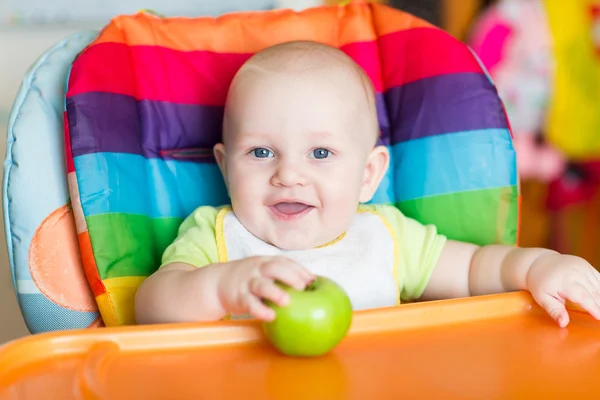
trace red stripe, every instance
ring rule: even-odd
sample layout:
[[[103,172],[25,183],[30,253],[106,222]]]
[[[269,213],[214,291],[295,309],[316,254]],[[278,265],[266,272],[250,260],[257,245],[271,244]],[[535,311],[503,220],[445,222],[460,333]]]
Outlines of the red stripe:
[[[483,72],[477,61],[471,53],[466,45],[442,30],[431,28],[419,28],[392,33],[379,38],[379,49],[381,57],[382,76],[386,89],[398,86],[421,79],[440,75],[470,72],[479,73]]]
[[[73,158],[71,145],[70,130],[68,120],[67,113],[66,110],[63,114],[64,133],[65,153],[65,159],[66,163],[67,173],[75,172],[74,162]]]
[[[378,46],[376,41],[372,41],[370,42],[354,43],[341,47],[342,50],[355,61],[358,65],[362,67],[373,83],[375,91],[380,93],[384,91],[384,85],[382,80]]]
[[[117,43],[102,43],[91,47],[76,60],[71,71],[68,97],[87,92],[107,92],[128,95],[141,99],[203,105],[224,105],[228,87],[236,72],[252,54],[225,54],[202,51],[192,52],[183,52],[156,46],[139,46],[131,47]],[[343,49],[361,65],[370,76],[377,91],[382,89],[376,42],[365,42],[346,45]]]
[[[90,47],[73,65],[67,97],[87,92],[107,92],[132,96],[139,99],[174,102],[179,103],[209,105],[223,105],[229,84],[235,73],[250,55],[212,53],[203,51],[199,52],[182,52],[155,46],[141,46],[129,47],[123,44],[111,43],[103,43]]]
[[[85,275],[94,296],[97,297],[105,293],[106,293],[106,288],[100,277],[97,267],[89,233],[90,232],[86,231],[78,234],[78,239],[81,257]]]
[[[228,87],[235,73],[252,54],[229,54],[204,51],[184,52],[157,46],[129,46],[119,43],[102,43],[89,47],[75,62],[70,75],[68,97],[87,92],[106,92],[132,96],[140,100],[150,100],[199,105],[224,105]],[[480,67],[465,45],[437,28],[417,28],[386,35],[375,41],[348,44],[341,48],[363,67],[373,82],[377,92],[423,78],[450,73],[467,72],[481,72]]]

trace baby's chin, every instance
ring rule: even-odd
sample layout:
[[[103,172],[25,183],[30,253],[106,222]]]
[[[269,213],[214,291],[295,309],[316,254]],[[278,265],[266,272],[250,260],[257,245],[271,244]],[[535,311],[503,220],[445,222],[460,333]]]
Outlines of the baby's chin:
[[[282,250],[292,251],[296,251],[312,249],[324,246],[332,242],[341,235],[334,235],[331,237],[324,237],[316,232],[312,235],[300,235],[296,232],[285,232],[262,240]]]
[[[344,232],[328,232],[321,224],[307,224],[303,227],[284,224],[272,224],[266,223],[257,224],[255,220],[245,220],[242,215],[238,215],[239,220],[251,234],[262,241],[282,250],[291,251],[307,250],[321,247],[333,242],[341,236]]]

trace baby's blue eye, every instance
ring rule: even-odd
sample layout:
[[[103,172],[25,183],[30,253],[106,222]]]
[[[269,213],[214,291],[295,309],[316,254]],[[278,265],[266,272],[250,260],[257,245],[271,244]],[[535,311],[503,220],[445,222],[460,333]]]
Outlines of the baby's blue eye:
[[[257,148],[252,151],[252,153],[253,155],[258,158],[268,158],[273,156],[273,153],[269,150],[265,148]]]
[[[329,150],[321,148],[317,149],[315,149],[312,153],[312,157],[314,157],[316,159],[324,159],[328,157],[330,153]]]

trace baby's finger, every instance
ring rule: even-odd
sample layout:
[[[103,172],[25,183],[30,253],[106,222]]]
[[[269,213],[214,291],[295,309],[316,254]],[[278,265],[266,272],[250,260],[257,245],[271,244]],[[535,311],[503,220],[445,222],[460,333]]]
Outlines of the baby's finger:
[[[258,319],[268,322],[272,321],[275,317],[275,311],[266,305],[257,297],[251,294],[247,294],[244,299],[244,308],[247,310],[245,311]]]
[[[564,303],[550,295],[545,294],[537,299],[539,305],[558,323],[560,327],[564,327],[568,325],[569,321],[569,316]]]
[[[588,273],[588,283],[587,287],[589,291],[597,306],[600,308],[600,274],[594,269]]]
[[[249,287],[251,293],[256,296],[260,298],[269,300],[281,307],[286,306],[289,302],[289,295],[271,280],[267,278],[262,277],[260,278],[255,278],[250,282]]]
[[[314,275],[306,268],[298,262],[286,257],[278,257],[273,261],[276,263],[280,263],[286,266],[286,268],[292,269],[298,274],[299,274],[303,281],[307,284],[311,282],[315,279]]]
[[[597,319],[600,319],[600,306],[596,300],[595,297],[593,288],[589,288],[585,285],[579,282],[574,282],[568,285],[567,285],[564,291],[560,291],[558,294],[567,300],[580,305],[585,310]]]
[[[589,268],[589,270],[588,275],[589,279],[596,290],[596,292],[600,292],[600,272],[592,267],[593,268]]]
[[[292,287],[298,290],[303,290],[312,279],[307,279],[306,274],[301,270],[305,269],[297,263],[291,260],[283,258],[277,258],[262,265],[261,271],[261,275],[270,279],[279,281]]]

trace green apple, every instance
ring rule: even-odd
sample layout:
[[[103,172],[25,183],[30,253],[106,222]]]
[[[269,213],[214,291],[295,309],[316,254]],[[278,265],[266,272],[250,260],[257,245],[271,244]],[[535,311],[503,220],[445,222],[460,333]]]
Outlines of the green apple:
[[[267,338],[277,350],[286,355],[293,356],[319,356],[327,353],[335,347],[344,338],[350,327],[352,319],[352,308],[351,303],[345,291],[336,282],[318,275],[315,280],[302,291],[296,290],[286,285],[278,283],[290,296],[290,302],[285,307],[280,307],[267,300],[266,304],[275,309],[276,317],[272,322],[262,322],[263,330]]]

